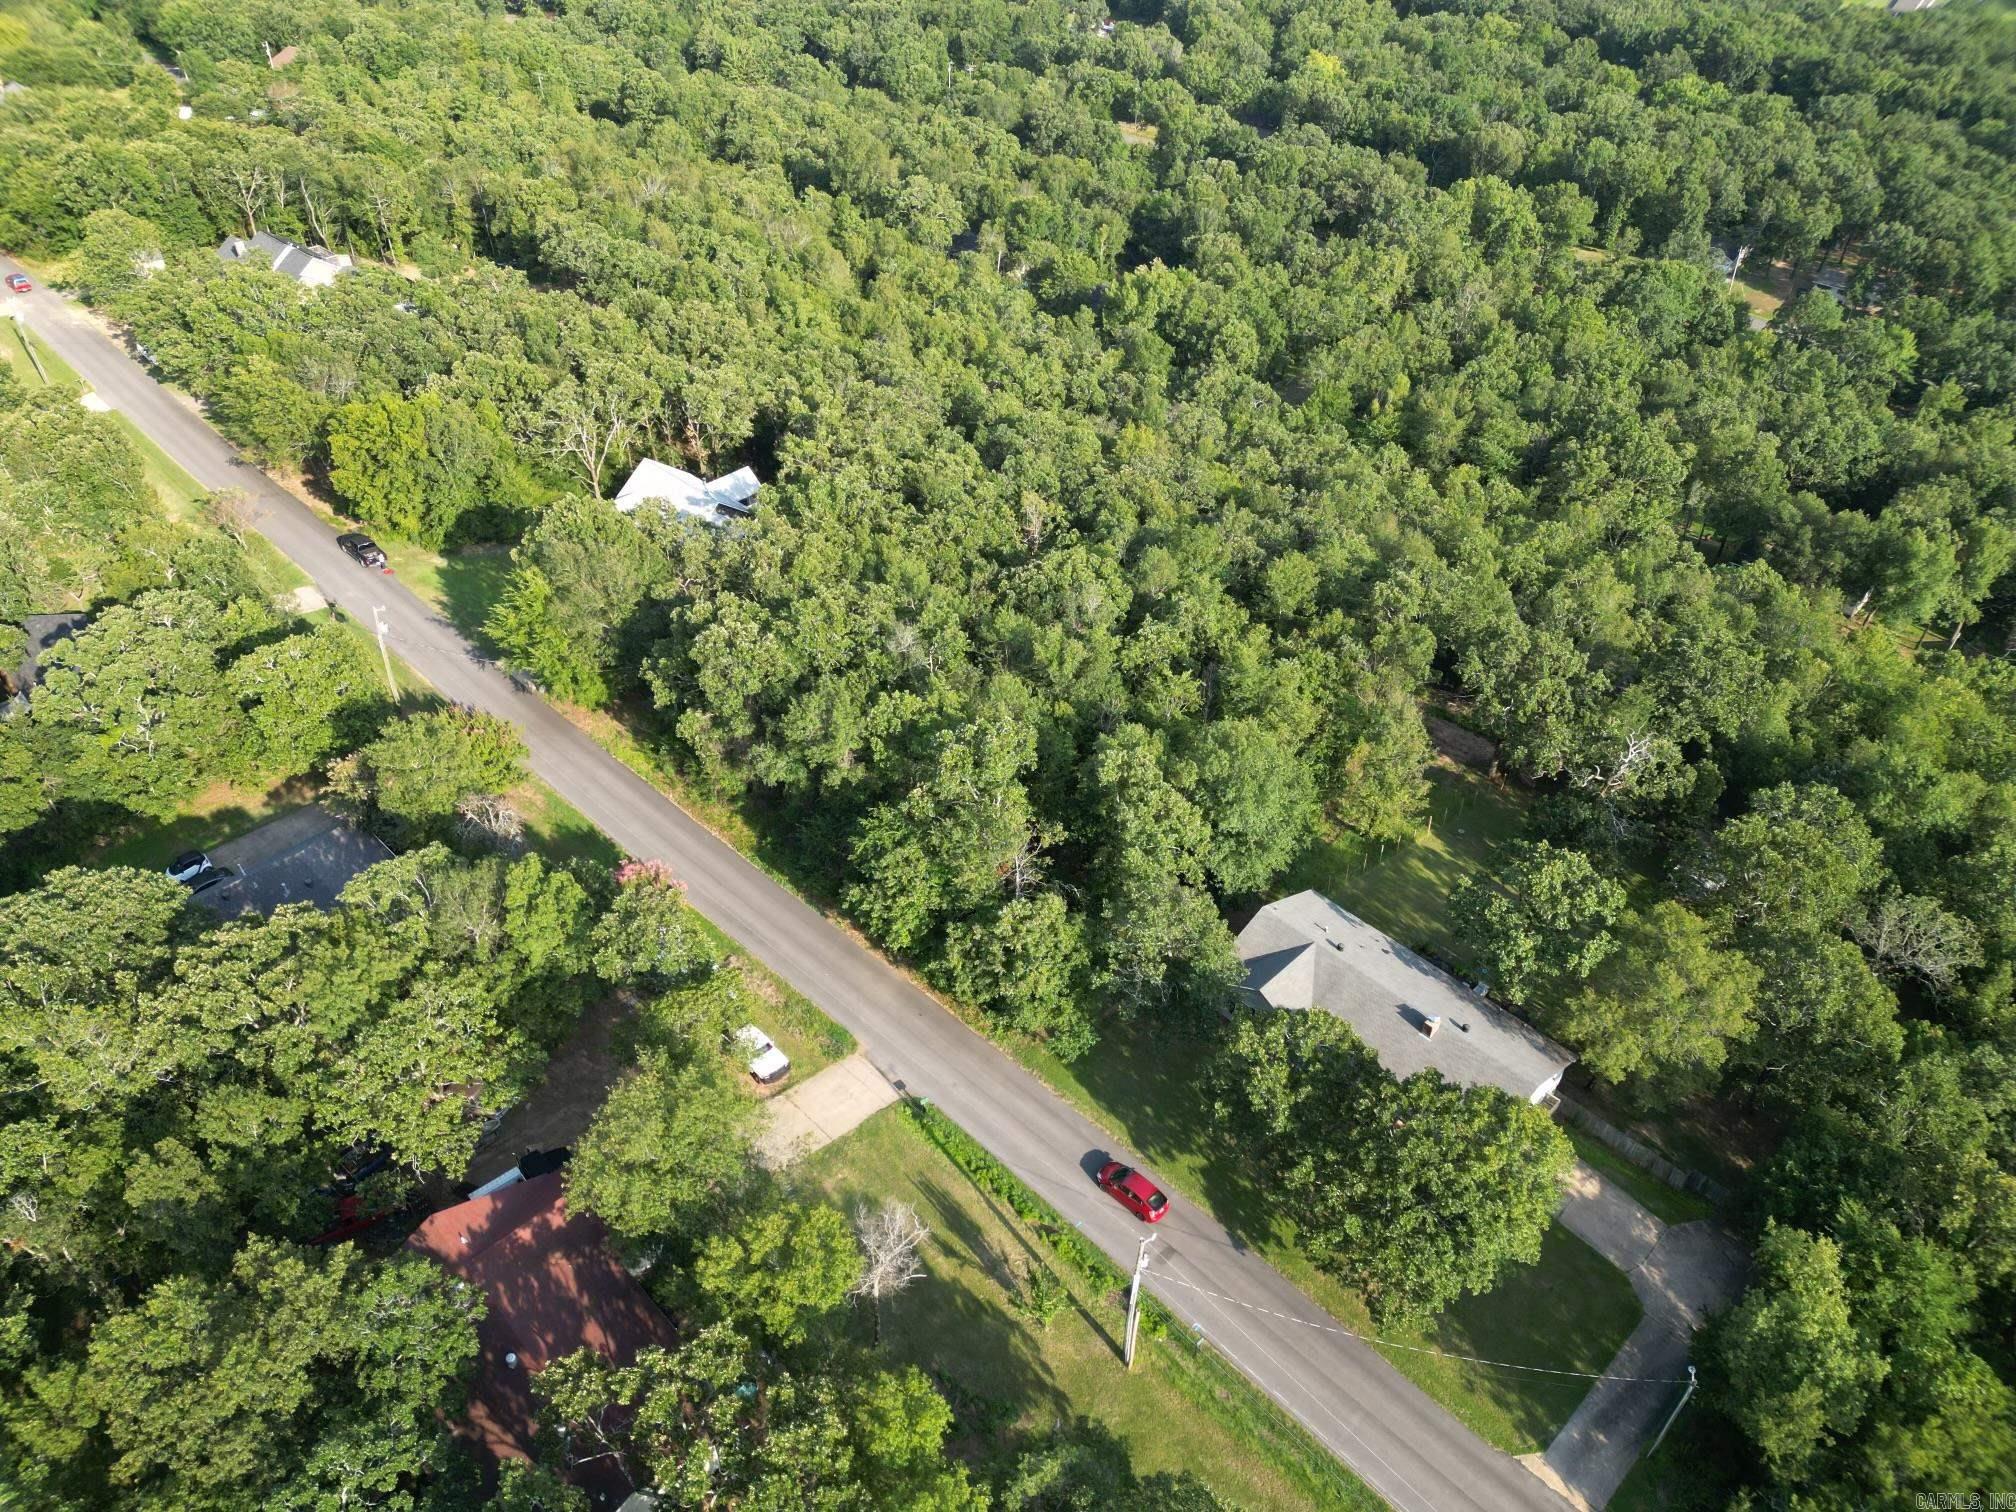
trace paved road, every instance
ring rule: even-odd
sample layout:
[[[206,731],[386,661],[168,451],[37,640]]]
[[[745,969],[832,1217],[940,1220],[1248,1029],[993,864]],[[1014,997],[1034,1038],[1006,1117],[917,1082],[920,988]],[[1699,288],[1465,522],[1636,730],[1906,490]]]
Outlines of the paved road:
[[[18,311],[71,366],[205,487],[243,489],[256,504],[258,531],[309,574],[327,597],[366,626],[381,611],[395,651],[444,696],[510,718],[522,729],[536,772],[627,852],[668,861],[688,883],[690,900],[738,942],[857,1036],[876,1068],[911,1092],[932,1099],[1117,1260],[1132,1265],[1141,1227],[1090,1184],[1081,1167],[1092,1150],[1130,1153],[902,975],[748,861],[602,750],[538,697],[520,692],[395,579],[362,570],[337,550],[329,524],[249,465],[183,401],[155,381],[97,328],[57,296],[40,291],[0,304]],[[1179,1200],[1155,1244],[1150,1287],[1394,1506],[1409,1512],[1559,1510],[1565,1504],[1510,1457],[1486,1445],[1364,1344],[1292,1320],[1330,1323],[1317,1306],[1199,1209]]]

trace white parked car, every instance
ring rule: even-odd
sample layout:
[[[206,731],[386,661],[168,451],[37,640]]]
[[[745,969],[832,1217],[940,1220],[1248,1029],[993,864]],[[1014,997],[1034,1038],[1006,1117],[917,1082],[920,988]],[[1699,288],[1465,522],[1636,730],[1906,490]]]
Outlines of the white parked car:
[[[771,1085],[788,1076],[790,1065],[788,1058],[763,1031],[753,1025],[745,1025],[734,1032],[733,1039],[739,1053],[745,1056],[749,1074],[758,1084]]]
[[[187,884],[192,883],[213,869],[213,862],[203,851],[192,849],[179,854],[164,867],[166,875],[173,880]]]

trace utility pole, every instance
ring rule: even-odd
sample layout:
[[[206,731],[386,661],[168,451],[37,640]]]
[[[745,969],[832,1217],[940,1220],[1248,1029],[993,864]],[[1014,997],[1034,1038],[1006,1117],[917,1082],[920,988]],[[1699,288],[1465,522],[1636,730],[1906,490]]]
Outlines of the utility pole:
[[[1698,1383],[1695,1365],[1688,1364],[1689,1377],[1685,1392],[1662,1427],[1645,1457],[1649,1458],[1651,1454],[1656,1452],[1664,1437],[1695,1390]]]
[[[1124,1342],[1124,1366],[1131,1371],[1135,1358],[1139,1319],[1139,1300],[1142,1276],[1145,1269],[1148,1249],[1156,1236],[1151,1234],[1141,1240],[1129,1292],[1127,1317]]]
[[[385,606],[374,603],[373,608],[375,631],[391,696],[395,704],[399,701],[400,695],[395,679],[387,645],[387,625],[385,617]]]

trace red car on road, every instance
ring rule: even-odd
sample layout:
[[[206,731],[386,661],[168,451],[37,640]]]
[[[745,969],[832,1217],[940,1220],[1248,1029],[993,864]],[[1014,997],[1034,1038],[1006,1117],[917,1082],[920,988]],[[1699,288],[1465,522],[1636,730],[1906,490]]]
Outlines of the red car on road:
[[[1168,1198],[1145,1175],[1115,1160],[1108,1160],[1097,1173],[1096,1183],[1144,1222],[1153,1223],[1160,1222],[1169,1210]]]
[[[32,291],[33,287],[32,283],[26,275],[19,273],[14,273],[6,277],[6,286],[11,292],[19,294]]]

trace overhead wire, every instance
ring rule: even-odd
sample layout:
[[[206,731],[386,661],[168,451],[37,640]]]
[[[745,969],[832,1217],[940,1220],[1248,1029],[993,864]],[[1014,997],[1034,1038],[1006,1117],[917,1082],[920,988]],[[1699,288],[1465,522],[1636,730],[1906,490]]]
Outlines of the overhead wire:
[[[1357,1332],[1335,1324],[1317,1322],[1209,1290],[1151,1266],[1145,1274],[1220,1302],[1277,1318],[1309,1329],[1341,1335],[1380,1348],[1393,1349],[1471,1364],[1544,1375],[1570,1377],[1595,1381],[1614,1381],[1623,1383],[1687,1385],[1686,1378],[1641,1377],[1540,1367],[1464,1355],[1428,1347],[1407,1344]]]

